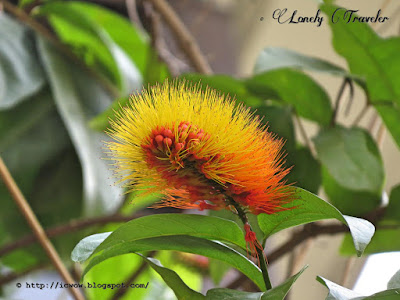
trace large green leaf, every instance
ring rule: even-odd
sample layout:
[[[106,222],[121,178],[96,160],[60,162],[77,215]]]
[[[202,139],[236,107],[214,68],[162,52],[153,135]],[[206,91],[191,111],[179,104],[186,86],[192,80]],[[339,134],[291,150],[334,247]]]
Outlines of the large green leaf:
[[[267,237],[284,229],[307,223],[309,223],[325,219],[336,219],[349,227],[357,253],[360,256],[370,241],[374,233],[375,229],[371,223],[362,219],[343,215],[334,207],[325,201],[313,194],[300,188],[293,187],[296,199],[285,206],[295,208],[287,210],[274,214],[269,215],[265,214],[260,214],[258,217],[259,225]]]
[[[178,300],[196,300],[205,299],[204,295],[193,290],[188,287],[182,280],[175,271],[164,267],[157,259],[152,258],[148,258],[141,255],[148,263],[163,279],[166,283],[174,292]]]
[[[329,23],[333,33],[333,43],[335,50],[347,60],[350,69],[352,73],[363,77],[366,79],[367,88],[372,101],[394,101],[400,104],[400,89],[397,84],[400,74],[399,66],[400,60],[398,53],[400,49],[400,38],[381,39],[367,23],[353,22],[348,23],[343,20],[346,9],[340,9],[336,6],[327,4],[323,4],[320,9],[330,16],[336,11],[335,18],[342,20],[333,24],[331,18]],[[346,19],[347,20],[350,14],[347,14]],[[352,16],[358,16],[356,13]]]
[[[110,178],[112,173],[106,160],[100,159],[104,154],[101,149],[102,143],[106,138],[105,134],[101,134],[93,131],[86,125],[92,116],[97,114],[106,108],[111,102],[110,96],[104,90],[94,79],[84,72],[72,62],[68,60],[56,51],[56,49],[40,37],[38,43],[41,57],[45,67],[57,108],[63,119],[81,162],[83,174],[84,185],[85,213],[89,215],[94,215],[106,211],[113,211],[118,205],[121,199],[121,188],[112,186],[113,182]]]
[[[72,254],[73,261],[85,261],[94,252],[94,254],[106,249],[129,242],[133,242],[137,240],[161,236],[186,235],[224,241],[240,247],[246,250],[246,245],[243,232],[235,222],[219,218],[200,215],[176,214],[156,214],[135,219],[128,222],[123,225],[116,230],[108,237],[109,233],[105,233],[93,235],[84,239],[77,245]]]
[[[123,96],[130,94],[133,90],[141,87],[142,80],[139,72],[130,57],[115,43],[106,30],[93,20],[96,9],[96,5],[88,5],[70,2],[49,2],[41,7],[40,12],[48,16],[61,38],[75,47],[86,47],[85,56],[90,55],[87,53],[93,53],[93,59],[97,59],[105,70],[119,85]],[[87,6],[92,13],[92,19],[87,14]],[[98,12],[105,12],[100,10]],[[90,64],[90,57],[88,63]]]
[[[299,115],[305,118],[316,122],[322,125],[329,125],[332,114],[332,110],[329,97],[325,90],[316,82],[307,75],[299,71],[290,69],[278,69],[256,75],[246,81],[247,88],[252,92],[259,95],[265,93],[265,98],[270,99],[280,99],[290,104],[295,108]],[[310,95],[312,95],[312,101],[310,101]]]
[[[26,197],[30,197],[35,184],[35,180],[40,172],[48,162],[54,159],[70,144],[68,135],[57,113],[49,92],[45,90],[28,100],[21,103],[9,110],[0,112],[0,151],[5,162],[11,173]],[[2,201],[2,208],[0,211],[0,218],[3,228],[7,228],[7,234],[10,238],[14,238],[28,232],[28,228],[20,213],[4,185],[0,184],[0,193]],[[41,205],[40,201],[33,206],[37,209]],[[74,207],[71,211],[76,211]]]
[[[326,168],[323,168],[322,176],[323,180],[323,184],[324,190],[330,202],[344,214],[355,216],[361,216],[365,215],[373,210],[378,207],[381,203],[381,196],[370,192],[361,191],[357,191],[351,190],[339,185],[333,177],[329,173]]]
[[[365,297],[366,298],[353,299],[356,300],[398,300],[400,296],[400,288],[396,288],[398,289],[391,289],[373,294],[373,295]]]
[[[398,83],[400,79],[400,57],[398,54],[400,51],[400,37],[383,39],[378,36],[367,23],[355,22],[346,23],[343,19],[346,9],[341,9],[336,12],[335,17],[342,20],[336,23],[329,22],[333,33],[333,43],[335,50],[347,60],[350,69],[352,73],[365,78],[366,85],[371,103],[377,106],[378,110],[397,143],[400,147],[400,136],[398,122],[393,120],[393,116],[400,116],[400,87]],[[335,5],[323,4],[321,8],[329,17],[338,9]],[[385,110],[385,106],[393,107]]]
[[[256,74],[282,68],[296,68],[304,70],[316,71],[321,72],[325,72],[334,75],[349,77],[350,75],[347,71],[340,67],[325,60],[318,58],[305,55],[294,51],[289,49],[276,47],[269,47],[262,50],[259,55],[256,61],[254,68],[254,73]]]
[[[72,254],[72,259],[76,261],[84,261],[93,253],[87,270],[104,260],[110,257],[131,252],[150,250],[175,250],[193,253],[203,255],[223,261],[237,268],[256,282],[259,286],[263,286],[261,273],[257,267],[243,256],[230,248],[222,244],[205,240],[210,239],[227,242],[245,249],[244,233],[234,222],[220,218],[197,215],[171,214],[162,214],[160,215],[153,215],[135,219],[123,225],[111,234],[107,233],[99,234],[88,237],[79,242]]]
[[[307,267],[306,266],[296,274],[289,278],[282,284],[271,289],[265,292],[255,293],[244,292],[240,291],[222,288],[211,289],[207,291],[206,299],[213,300],[284,300],[287,294],[291,288],[294,283]]]
[[[106,248],[100,246],[103,250],[91,258],[83,273],[83,276],[93,267],[105,260],[112,257],[133,252],[138,252],[158,250],[173,250],[197,254],[220,260],[232,266],[243,273],[249,278],[261,289],[265,289],[261,271],[256,265],[244,256],[231,248],[219,242],[209,240],[201,238],[185,235],[171,235],[169,236],[163,236],[124,242],[126,241],[120,241]]]
[[[74,1],[70,1],[64,4],[82,13],[93,22],[95,26],[103,28],[117,45],[128,55],[138,68],[142,75],[145,71],[147,58],[147,54],[149,50],[148,38],[140,31],[126,18],[110,10],[98,5],[91,3]]]
[[[240,247],[246,250],[246,244],[244,238],[244,234],[237,224],[232,221],[227,220],[216,217],[205,216],[201,215],[177,214],[157,214],[143,217],[129,221],[120,227],[115,231],[96,249],[95,253],[119,243],[141,239],[160,236],[179,235],[187,235],[227,242]]]
[[[36,93],[44,86],[45,82],[44,72],[38,61],[37,53],[35,47],[34,41],[27,28],[17,22],[2,11],[0,13],[0,109],[8,108],[17,104],[22,100]]]
[[[300,146],[296,149],[294,149],[288,153],[286,164],[288,167],[292,167],[290,173],[286,176],[286,180],[290,183],[293,183],[297,186],[309,191],[313,193],[318,193],[319,188],[321,184],[321,166],[319,162],[314,158],[311,152],[307,147]]]
[[[350,190],[371,192],[379,196],[382,192],[384,180],[384,173],[382,160],[377,147],[370,135],[364,130],[357,128],[349,128],[336,127],[323,130],[314,140],[318,156],[323,165],[338,184]]]
[[[395,300],[399,299],[400,295],[400,288],[390,289],[385,291],[379,292],[369,296],[363,296],[353,291],[336,284],[322,277],[318,276],[317,280],[328,288],[329,292],[326,300]]]
[[[73,150],[68,135],[56,110],[55,106],[48,90],[43,91],[10,109],[0,112],[0,151],[7,166],[41,222],[46,228],[80,217],[82,208],[81,168]],[[0,243],[10,242],[31,232],[29,227],[3,184],[0,184],[0,194],[2,206],[0,213],[0,227],[5,229],[6,233],[4,236],[0,235]],[[22,271],[39,263],[46,260],[45,254],[39,246],[32,246],[22,250],[9,253],[1,258],[2,262],[15,271]],[[77,239],[70,235],[53,241],[62,256],[69,253]]]

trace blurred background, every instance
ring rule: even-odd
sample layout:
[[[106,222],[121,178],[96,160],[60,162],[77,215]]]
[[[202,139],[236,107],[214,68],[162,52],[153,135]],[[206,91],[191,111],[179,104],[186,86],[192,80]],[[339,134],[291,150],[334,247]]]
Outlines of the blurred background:
[[[220,90],[254,108],[269,123],[270,129],[286,140],[287,164],[294,167],[289,181],[320,195],[338,207],[343,213],[398,225],[400,212],[382,218],[382,205],[399,201],[400,163],[399,143],[400,113],[389,115],[377,108],[367,69],[363,75],[362,65],[368,66],[369,61],[355,63],[357,56],[364,60],[364,54],[344,30],[330,28],[326,14],[319,12],[325,19],[319,27],[314,23],[280,24],[272,17],[275,10],[286,8],[288,16],[297,9],[299,16],[316,16],[320,1],[270,0],[172,0],[168,1],[110,0],[68,1],[34,0],[4,1],[0,2],[0,152],[6,164],[67,266],[78,281],[83,268],[70,260],[71,251],[80,239],[92,233],[111,231],[131,218],[145,214],[165,212],[144,209],[158,199],[157,195],[145,198],[127,194],[115,185],[102,146],[108,138],[104,133],[115,109],[127,102],[129,94],[170,77],[186,78]],[[324,299],[328,291],[314,279],[320,275],[346,287],[355,289],[365,295],[385,289],[387,280],[400,268],[400,256],[392,252],[400,251],[397,229],[383,232],[362,258],[356,258],[343,234],[315,236],[270,263],[272,282],[275,286],[307,264],[309,268],[296,283],[287,299]],[[42,291],[23,288],[25,282],[50,282],[59,279],[3,184],[0,184],[1,293],[5,299],[69,299],[71,295],[61,290],[46,290],[46,298]],[[84,279],[89,282],[151,282],[149,290],[124,291],[85,289],[87,299],[174,299],[174,295],[153,272],[144,266],[140,258],[132,254],[112,258],[93,269]],[[255,290],[238,273],[217,261],[207,260],[205,266],[201,257],[166,251],[156,255],[165,266],[173,268],[191,288],[203,291],[216,286]],[[355,178],[354,183],[346,185],[331,172],[332,164],[324,160],[324,149],[318,146],[318,136],[334,124],[353,130],[363,128],[364,139],[349,133],[349,156],[359,155],[368,161],[376,161],[379,167],[365,168],[365,174],[348,173],[349,178]],[[361,16],[375,16],[379,8],[390,21],[350,27],[363,39],[369,26],[378,38],[398,37],[400,30],[400,3],[388,0],[370,1],[335,1],[338,6],[358,10]],[[267,255],[300,232],[300,227],[272,236],[266,247]],[[384,71],[397,81],[400,68],[398,52],[392,51],[392,57],[382,62]],[[335,162],[346,172],[346,164],[338,152]],[[352,53],[344,51],[343,45],[354,48]],[[361,186],[366,182],[376,183],[376,187]],[[332,140],[333,145],[348,141]],[[358,148],[359,140],[368,146]],[[22,288],[16,289],[16,282],[23,283]],[[386,278],[381,284],[375,278]]]

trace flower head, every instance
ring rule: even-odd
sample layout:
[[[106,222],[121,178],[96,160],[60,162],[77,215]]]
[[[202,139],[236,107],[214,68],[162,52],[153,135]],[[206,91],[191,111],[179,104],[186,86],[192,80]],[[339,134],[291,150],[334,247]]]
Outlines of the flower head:
[[[292,194],[283,180],[289,170],[284,168],[281,151],[283,142],[267,130],[258,117],[252,114],[249,109],[210,89],[203,91],[198,87],[184,82],[170,84],[167,80],[164,84],[155,86],[131,98],[129,105],[117,112],[115,121],[111,121],[110,136],[115,140],[107,144],[111,157],[116,161],[115,176],[130,190],[145,190],[149,192],[162,192],[166,197],[156,206],[160,207],[167,206],[180,208],[215,209],[230,208],[230,201],[234,201],[245,210],[255,214],[264,213],[271,214],[284,209],[281,205],[290,201]]]

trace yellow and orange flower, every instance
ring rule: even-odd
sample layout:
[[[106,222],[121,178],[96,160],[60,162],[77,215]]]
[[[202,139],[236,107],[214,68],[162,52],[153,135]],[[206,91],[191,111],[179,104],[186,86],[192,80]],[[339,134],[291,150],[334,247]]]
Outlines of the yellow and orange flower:
[[[184,82],[170,84],[167,80],[164,84],[155,86],[131,98],[129,105],[117,112],[115,121],[111,121],[110,136],[115,140],[107,144],[110,155],[115,162],[116,177],[130,190],[144,190],[148,192],[162,192],[166,198],[157,205],[180,208],[215,209],[230,208],[230,201],[234,201],[245,210],[255,214],[264,213],[271,214],[284,209],[282,205],[290,201],[292,194],[283,180],[289,170],[284,168],[281,151],[283,141],[275,138],[261,123],[259,118],[251,113],[249,109],[210,89],[201,92],[200,86],[194,86]]]

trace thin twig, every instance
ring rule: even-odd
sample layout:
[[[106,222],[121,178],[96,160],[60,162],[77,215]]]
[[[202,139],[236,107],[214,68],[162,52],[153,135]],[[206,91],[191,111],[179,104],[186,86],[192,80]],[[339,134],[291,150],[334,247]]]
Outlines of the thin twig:
[[[65,282],[69,284],[73,284],[74,280],[63,263],[59,255],[50,241],[34,213],[17,185],[11,175],[2,158],[0,156],[0,174],[10,194],[23,215],[35,236],[38,240],[42,247],[45,251],[50,260]],[[83,296],[78,289],[71,288],[69,290],[73,297],[77,300],[84,300]]]
[[[375,126],[378,121],[379,120],[378,115],[376,111],[374,111],[373,115],[372,115],[369,123],[367,127],[368,132],[372,135],[373,135],[373,131]]]
[[[190,60],[197,71],[204,74],[212,74],[212,70],[194,38],[180,19],[168,3],[164,0],[149,0],[164,19],[174,33],[179,43],[181,48]]]
[[[378,130],[377,135],[377,144],[380,150],[381,149],[382,151],[383,144],[386,134],[386,128],[382,120]]]
[[[65,45],[59,41],[57,37],[54,36],[50,30],[34,19],[29,16],[26,12],[14,5],[9,2],[4,0],[0,0],[3,4],[6,11],[12,14],[19,20],[27,25],[35,31],[44,37],[54,46],[62,53],[71,59],[81,67],[92,76],[98,80],[101,84],[109,93],[113,97],[117,99],[120,95],[119,89],[104,76],[100,73],[95,71],[90,68],[80,59]]]
[[[172,77],[176,77],[180,75],[179,67],[178,64],[179,60],[177,59],[173,60],[172,56],[166,48],[166,45],[162,37],[162,33],[161,22],[160,18],[159,13],[155,11],[151,5],[150,6],[149,19],[150,29],[151,43],[154,50],[156,51],[158,58],[166,64]]]
[[[141,22],[140,21],[136,7],[136,0],[126,0],[126,5],[128,16],[131,22],[137,26],[139,28],[144,29]]]
[[[353,125],[353,127],[358,125],[362,119],[366,114],[368,110],[370,107],[369,103],[367,101],[363,107],[360,112],[357,116],[353,122],[352,127]]]
[[[117,214],[86,219],[78,220],[73,220],[65,224],[61,225],[45,230],[46,235],[50,238],[78,231],[92,226],[99,225],[103,225],[111,223],[121,223],[126,222],[139,217],[146,215],[145,213],[138,213],[132,216],[125,216]],[[12,242],[0,248],[0,257],[8,253],[20,248],[26,247],[36,242],[36,239],[34,235],[29,235],[22,238]]]
[[[337,115],[340,105],[341,99],[343,98],[344,90],[349,81],[349,79],[348,78],[344,78],[338,92],[335,102],[334,108],[331,119],[330,126],[334,126],[336,122]]]
[[[306,145],[309,149],[313,156],[316,156],[316,152],[315,148],[313,144],[309,138],[303,125],[297,113],[295,113],[295,119],[297,122],[300,133]]]

